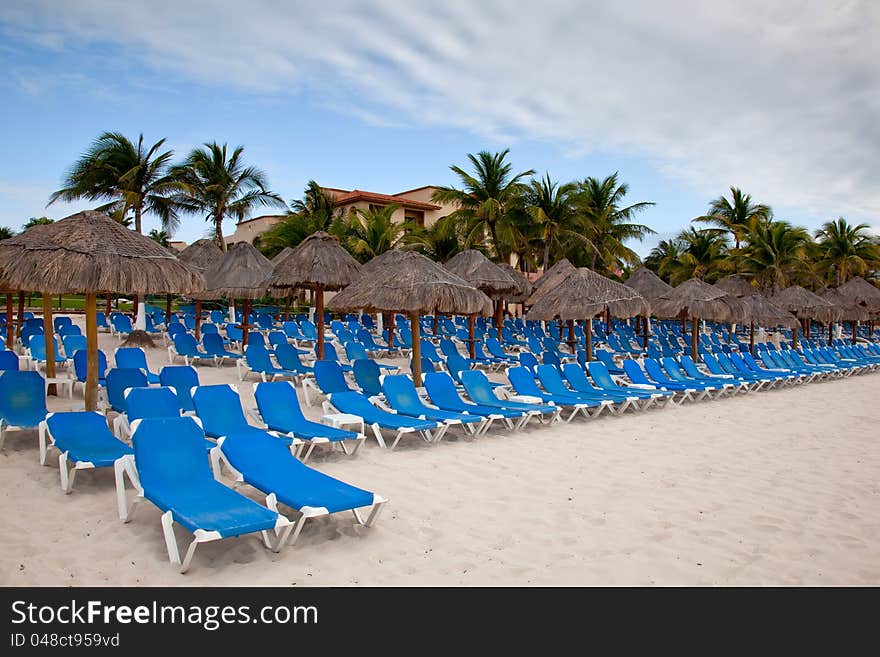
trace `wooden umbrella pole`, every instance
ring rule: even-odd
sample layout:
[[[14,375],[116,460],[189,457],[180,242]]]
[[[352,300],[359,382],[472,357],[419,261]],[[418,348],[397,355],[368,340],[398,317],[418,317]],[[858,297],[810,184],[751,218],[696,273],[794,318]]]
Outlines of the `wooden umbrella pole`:
[[[289,321],[289,313],[292,294],[292,290],[291,293],[287,296],[285,301],[284,318],[285,322]]]
[[[420,331],[418,314],[412,313],[410,315],[412,347],[412,363],[413,381],[416,387],[422,387],[421,357],[420,338]]]
[[[699,323],[696,317],[691,317],[692,327],[692,357],[695,362],[700,362],[698,348],[698,331]]]
[[[18,308],[17,313],[16,336],[18,338],[20,338],[23,325],[24,317],[24,306],[25,294],[21,290],[18,294]]]
[[[166,297],[166,306],[165,321],[167,327],[170,324],[171,318],[172,295],[169,292]]]
[[[853,320],[852,325],[853,326],[852,331],[852,344],[856,344],[857,342],[857,335],[858,327],[859,323],[858,320]]]
[[[433,322],[432,331],[434,336],[437,336],[438,332],[438,315],[436,309],[435,309],[433,317]]]
[[[44,321],[44,337],[46,357],[46,378],[49,379],[55,378],[54,328],[52,318],[52,296],[47,292],[41,292]],[[56,387],[54,384],[50,384],[47,390],[47,395],[57,395]]]
[[[472,315],[468,315],[468,341],[469,355],[472,360],[475,359],[475,315],[471,314]]]
[[[387,327],[387,335],[386,342],[389,349],[393,349],[393,327],[391,321],[392,317],[388,314],[383,312],[383,321]]]
[[[7,324],[6,347],[8,349],[12,349],[13,345],[15,328],[14,327],[14,307],[13,298],[11,293],[7,293],[6,297],[7,307]]]
[[[319,360],[323,360],[324,356],[324,290],[322,285],[318,285],[316,288],[316,298],[315,298],[317,318],[317,355]]]
[[[750,342],[749,344],[750,354],[754,355],[754,348],[755,344],[754,335],[754,321],[750,321]]]
[[[794,349],[797,349],[798,345],[798,339],[799,323],[794,326],[793,331],[793,336],[792,345]]]
[[[576,354],[576,342],[574,334],[574,323],[572,319],[567,320],[568,334],[568,343],[572,354]]]
[[[501,342],[502,340],[502,333],[503,311],[503,302],[500,298],[497,300],[496,315],[495,320],[496,324],[497,336],[498,341]]]
[[[593,350],[592,345],[592,318],[588,318],[586,321],[585,333],[586,341],[586,352],[587,362],[590,362],[592,359],[592,354]]]
[[[642,319],[643,325],[643,348],[647,350],[649,338],[648,317],[643,315]]]
[[[244,299],[242,303],[242,310],[243,314],[241,326],[243,336],[242,337],[242,348],[247,347],[249,327],[248,323],[250,311],[250,300]]]
[[[686,319],[687,318],[683,317],[681,319],[681,327],[683,332],[687,331],[686,330]]]
[[[106,298],[106,309],[105,314],[107,315],[108,321],[110,315],[112,311],[112,295],[107,293]]]
[[[201,339],[200,331],[201,317],[202,312],[201,303],[201,299],[196,299],[195,320],[195,337],[197,341]],[[166,327],[168,325],[166,321]]]
[[[95,411],[97,407],[98,379],[98,343],[96,315],[97,311],[97,294],[85,294],[85,312],[87,351],[87,374],[84,394],[86,411]]]

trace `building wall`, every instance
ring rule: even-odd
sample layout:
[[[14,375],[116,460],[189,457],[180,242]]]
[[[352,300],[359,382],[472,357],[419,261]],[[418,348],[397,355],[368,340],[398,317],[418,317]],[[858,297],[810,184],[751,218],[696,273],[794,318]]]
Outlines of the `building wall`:
[[[252,244],[255,238],[260,235],[283,219],[285,215],[266,215],[242,222],[236,225],[236,230],[231,236],[224,236],[228,246],[240,242],[247,242]]]

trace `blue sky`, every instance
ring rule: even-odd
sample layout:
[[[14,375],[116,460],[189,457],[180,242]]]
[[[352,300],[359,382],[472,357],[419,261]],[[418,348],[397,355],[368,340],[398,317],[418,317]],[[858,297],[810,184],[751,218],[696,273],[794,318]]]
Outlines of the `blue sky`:
[[[617,172],[630,187],[629,200],[657,203],[640,217],[659,234],[634,248],[643,255],[660,239],[670,237],[707,208],[708,201],[737,185],[774,208],[777,216],[813,228],[839,215],[880,228],[878,93],[878,10],[870,3],[669,3],[659,8],[648,2],[583,3],[555,0],[513,10],[509,2],[336,2],[320,14],[312,2],[204,2],[74,0],[64,3],[38,0],[0,9],[1,127],[5,157],[0,158],[0,224],[17,229],[31,216],[63,217],[90,204],[44,206],[67,168],[101,131],[112,130],[153,141],[163,137],[179,157],[206,140],[245,146],[246,161],[265,170],[272,188],[286,200],[299,197],[309,178],[327,186],[392,193],[427,184],[455,184],[449,164],[466,165],[466,154],[509,147],[516,170],[532,168],[562,181]],[[185,217],[174,237],[190,242],[206,234],[207,224],[198,217]]]

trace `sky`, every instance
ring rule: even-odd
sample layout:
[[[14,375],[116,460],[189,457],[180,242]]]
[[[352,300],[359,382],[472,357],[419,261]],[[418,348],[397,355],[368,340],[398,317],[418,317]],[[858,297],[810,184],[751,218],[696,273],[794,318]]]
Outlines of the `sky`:
[[[638,219],[658,232],[633,248],[643,256],[661,239],[670,238],[707,210],[709,201],[737,186],[774,209],[775,216],[812,229],[840,215],[880,232],[880,4],[867,1],[682,2],[545,0],[540,3],[396,0],[370,2],[338,0],[325,5],[304,1],[149,0],[31,0],[0,5],[0,128],[4,157],[0,158],[0,224],[17,230],[32,216],[62,218],[94,203],[46,204],[68,168],[100,133],[114,130],[152,143],[163,138],[178,160],[206,141],[244,146],[245,161],[265,171],[271,188],[287,201],[300,197],[310,178],[324,186],[392,193],[422,186],[457,184],[451,165],[467,166],[467,153],[508,149],[515,171],[534,169],[562,182],[617,173],[629,186],[628,202],[655,202]],[[209,225],[199,216],[185,216],[173,238],[189,242],[206,235]],[[145,231],[159,224],[148,216]]]

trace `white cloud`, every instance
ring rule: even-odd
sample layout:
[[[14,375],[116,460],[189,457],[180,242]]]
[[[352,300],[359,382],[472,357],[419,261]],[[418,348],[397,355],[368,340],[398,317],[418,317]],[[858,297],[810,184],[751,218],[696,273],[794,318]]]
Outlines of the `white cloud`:
[[[307,88],[351,104],[351,112],[374,124],[418,123],[462,127],[493,139],[537,138],[557,141],[562,153],[598,150],[647,158],[663,172],[689,184],[709,198],[736,184],[766,202],[810,214],[870,216],[880,214],[880,190],[875,181],[880,164],[880,66],[880,5],[869,2],[634,2],[585,3],[574,0],[551,0],[531,4],[496,1],[431,3],[392,1],[369,3],[337,0],[328,8],[309,2],[208,2],[83,0],[64,3],[36,0],[23,7],[4,9],[0,17],[36,41],[58,48],[108,41],[157,68],[221,86],[285,94]]]

